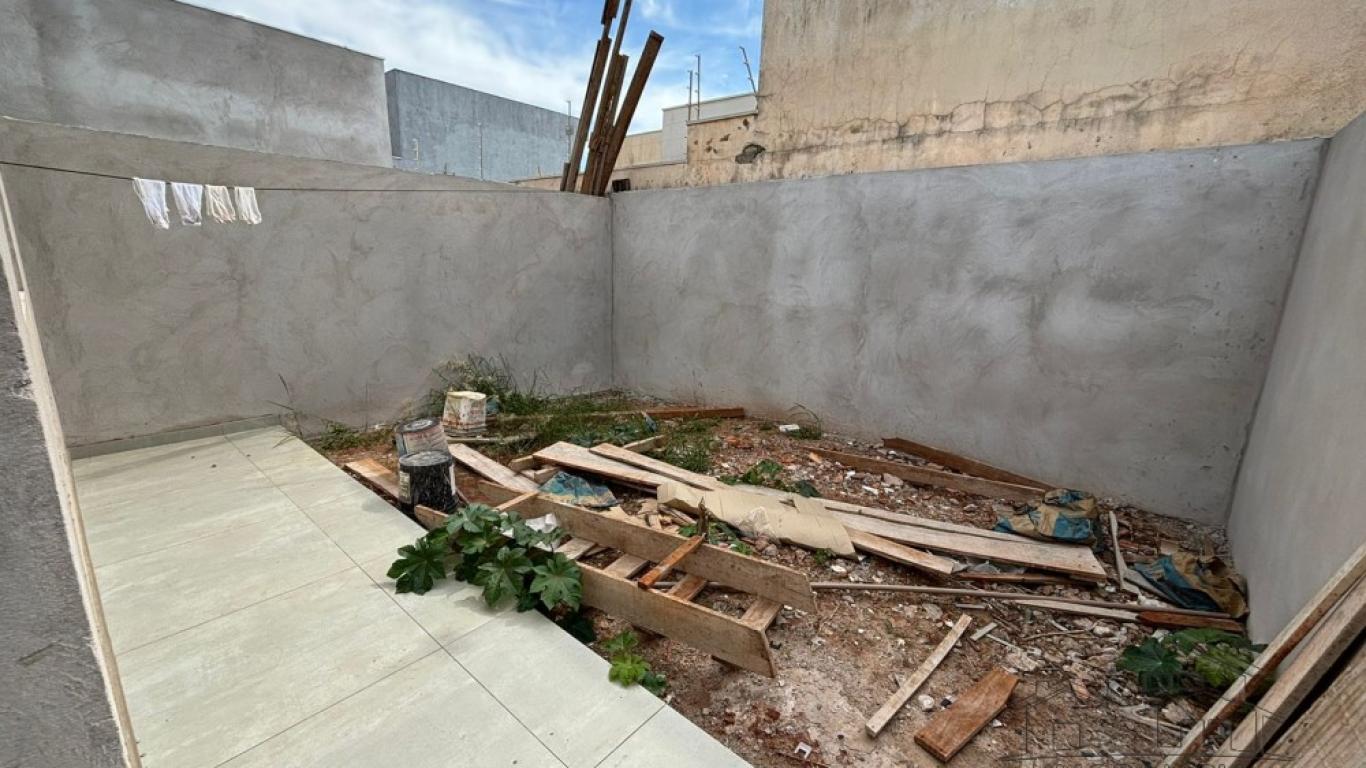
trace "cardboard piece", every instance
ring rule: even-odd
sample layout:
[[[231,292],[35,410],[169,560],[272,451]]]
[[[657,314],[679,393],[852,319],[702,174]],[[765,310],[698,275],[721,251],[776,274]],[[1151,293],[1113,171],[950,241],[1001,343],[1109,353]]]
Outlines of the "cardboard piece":
[[[658,503],[697,515],[704,504],[711,515],[751,536],[761,536],[817,550],[824,549],[842,557],[854,557],[855,549],[843,525],[818,500],[799,497],[787,500],[731,489],[700,491],[680,483],[671,481],[660,485],[657,492]]]

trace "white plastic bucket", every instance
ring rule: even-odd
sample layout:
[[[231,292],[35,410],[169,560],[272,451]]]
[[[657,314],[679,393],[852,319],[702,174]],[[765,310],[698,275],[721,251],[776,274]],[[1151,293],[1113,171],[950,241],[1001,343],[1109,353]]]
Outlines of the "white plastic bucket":
[[[444,408],[442,422],[447,435],[455,437],[482,435],[486,428],[486,397],[483,393],[451,390],[447,393]]]

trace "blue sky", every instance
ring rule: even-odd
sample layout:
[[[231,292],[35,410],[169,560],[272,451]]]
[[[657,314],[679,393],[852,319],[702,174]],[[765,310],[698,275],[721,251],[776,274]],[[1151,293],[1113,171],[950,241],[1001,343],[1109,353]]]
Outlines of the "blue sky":
[[[600,25],[602,0],[310,0],[304,3],[275,0],[191,0],[196,4],[385,58],[385,69],[398,68],[563,112],[570,98],[577,117]],[[649,29],[660,31],[665,41],[632,126],[632,133],[659,128],[661,108],[686,102],[689,70],[695,67],[694,53],[702,54],[703,99],[750,90],[738,46],[745,46],[757,79],[763,0],[634,0],[623,49],[633,69]]]

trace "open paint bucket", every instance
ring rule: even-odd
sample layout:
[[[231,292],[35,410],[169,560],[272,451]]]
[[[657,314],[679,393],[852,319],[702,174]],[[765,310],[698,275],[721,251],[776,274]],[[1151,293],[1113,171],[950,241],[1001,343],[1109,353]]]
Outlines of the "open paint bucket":
[[[396,452],[400,457],[424,451],[447,451],[447,440],[440,421],[434,418],[422,418],[402,424],[395,431],[395,440]]]
[[[442,421],[446,434],[452,437],[469,437],[483,434],[486,428],[486,395],[478,392],[450,390],[446,397]]]

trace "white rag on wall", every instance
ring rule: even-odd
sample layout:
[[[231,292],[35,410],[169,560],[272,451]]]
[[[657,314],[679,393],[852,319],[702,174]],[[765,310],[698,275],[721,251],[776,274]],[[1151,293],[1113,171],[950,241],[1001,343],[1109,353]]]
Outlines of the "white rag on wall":
[[[261,223],[262,219],[258,206],[254,187],[233,187],[238,215],[242,221],[253,225]]]
[[[169,216],[166,195],[166,181],[134,178],[133,183],[137,194],[143,206],[145,214],[156,229],[169,229]]]
[[[233,223],[237,218],[228,188],[225,186],[209,185],[205,187],[207,211],[210,218],[217,223]]]
[[[202,219],[201,215],[203,192],[203,186],[195,183],[171,182],[172,195],[183,226],[200,226]]]

